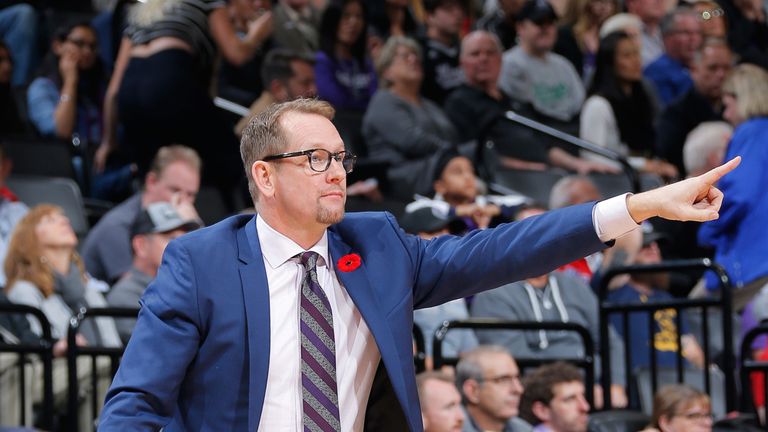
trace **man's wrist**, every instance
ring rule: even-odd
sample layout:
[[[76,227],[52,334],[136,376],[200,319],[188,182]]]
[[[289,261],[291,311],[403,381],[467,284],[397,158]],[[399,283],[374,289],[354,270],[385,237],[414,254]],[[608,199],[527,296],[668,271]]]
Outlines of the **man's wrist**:
[[[657,215],[654,209],[653,200],[649,198],[647,193],[640,193],[638,194],[627,194],[626,200],[628,213],[633,220],[638,224]]]

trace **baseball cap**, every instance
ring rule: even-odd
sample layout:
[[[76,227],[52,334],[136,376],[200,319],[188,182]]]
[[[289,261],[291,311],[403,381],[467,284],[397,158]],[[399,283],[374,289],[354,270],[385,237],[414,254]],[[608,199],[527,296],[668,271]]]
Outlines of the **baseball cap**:
[[[194,219],[183,219],[171,203],[165,202],[156,202],[149,205],[139,213],[132,227],[132,235],[138,235],[156,233],[164,233],[180,229],[188,232],[202,227],[201,221]]]
[[[545,23],[549,23],[557,21],[557,15],[551,5],[547,0],[527,0],[517,15],[517,21],[520,22],[527,20],[531,21],[538,25]]]
[[[433,233],[447,228],[452,221],[445,212],[438,208],[427,206],[404,213],[400,221],[401,226],[407,233],[417,234],[422,232],[427,233]]]
[[[652,242],[658,242],[663,240],[667,240],[667,235],[657,230],[652,223],[648,221],[644,221],[641,225],[641,227],[643,234],[642,246],[645,247],[649,246]]]

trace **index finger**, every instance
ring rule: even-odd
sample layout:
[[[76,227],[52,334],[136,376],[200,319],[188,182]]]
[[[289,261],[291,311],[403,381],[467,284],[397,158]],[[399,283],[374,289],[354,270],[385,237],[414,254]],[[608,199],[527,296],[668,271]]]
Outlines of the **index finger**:
[[[716,183],[719,179],[734,169],[740,164],[741,160],[741,156],[737,156],[727,162],[701,175],[700,178],[704,180],[707,184],[712,184]]]

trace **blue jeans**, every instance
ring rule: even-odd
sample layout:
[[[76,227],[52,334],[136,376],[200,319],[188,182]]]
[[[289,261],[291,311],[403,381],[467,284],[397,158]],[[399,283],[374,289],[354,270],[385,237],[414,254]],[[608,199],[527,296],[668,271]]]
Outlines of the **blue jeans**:
[[[14,65],[12,85],[17,86],[24,85],[30,80],[37,54],[36,50],[38,19],[35,9],[27,4],[19,4],[0,10],[0,38],[9,46]]]

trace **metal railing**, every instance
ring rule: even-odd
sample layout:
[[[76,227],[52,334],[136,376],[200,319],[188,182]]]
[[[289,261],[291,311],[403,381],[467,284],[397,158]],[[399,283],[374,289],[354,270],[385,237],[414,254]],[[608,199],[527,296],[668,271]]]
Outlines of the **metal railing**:
[[[541,133],[565,143],[580,150],[584,150],[599,155],[617,162],[621,165],[624,172],[628,178],[633,192],[641,192],[641,184],[639,174],[631,165],[626,157],[614,151],[598,146],[594,144],[522,115],[512,110],[508,110],[505,114],[505,118],[510,121]]]
[[[705,366],[711,364],[708,309],[722,309],[723,354],[721,361],[722,369],[725,375],[725,395],[726,412],[736,410],[737,392],[734,374],[733,337],[733,328],[731,319],[732,297],[730,281],[724,269],[709,259],[669,261],[651,265],[618,267],[607,272],[601,281],[598,293],[599,302],[602,376],[601,381],[607,409],[611,409],[611,395],[609,390],[611,383],[610,343],[608,337],[609,315],[620,313],[624,330],[630,328],[629,314],[633,312],[644,312],[648,314],[649,337],[654,339],[655,329],[655,320],[651,318],[654,312],[669,309],[675,309],[677,354],[675,368],[678,383],[684,382],[684,361],[682,353],[682,311],[688,309],[701,309],[701,315],[703,336],[701,340]],[[619,304],[606,301],[610,281],[618,275],[637,273],[655,273],[688,270],[699,269],[711,270],[717,274],[720,287],[720,298],[685,299],[648,303]],[[629,396],[632,391],[633,382],[628,376],[632,370],[630,332],[626,330],[624,334],[625,356],[625,369],[628,375],[626,391]],[[656,352],[653,345],[650,350],[650,370],[652,395],[657,391],[659,367]],[[708,366],[702,369],[705,391],[709,394],[711,390],[711,379]]]
[[[27,424],[26,411],[27,400],[26,387],[26,373],[27,355],[34,354],[38,356],[42,364],[43,380],[43,395],[41,410],[38,417],[38,426],[44,429],[52,429],[54,416],[53,403],[53,340],[49,322],[43,312],[36,308],[25,305],[0,303],[0,314],[21,314],[33,316],[40,324],[42,335],[39,344],[11,344],[0,341],[0,352],[17,354],[20,358],[15,367],[18,368],[19,376],[20,420],[22,425]]]
[[[536,331],[540,330],[553,331],[569,331],[578,334],[582,341],[585,355],[581,357],[549,357],[544,359],[515,357],[515,361],[521,369],[538,366],[560,360],[568,362],[583,369],[585,373],[585,395],[588,402],[593,406],[594,398],[593,390],[595,381],[595,373],[594,342],[588,330],[584,327],[578,324],[567,322],[510,321],[504,320],[476,318],[458,321],[446,321],[436,331],[433,337],[433,348],[434,368],[437,369],[446,364],[456,365],[458,358],[447,358],[442,355],[442,344],[448,331],[454,329]]]
[[[68,368],[68,413],[69,427],[71,431],[79,430],[79,400],[78,357],[87,356],[91,358],[90,395],[91,412],[94,416],[94,431],[95,429],[95,422],[99,415],[104,394],[100,399],[98,389],[99,369],[97,360],[101,357],[108,357],[110,361],[110,377],[114,377],[116,373],[125,348],[121,347],[77,346],[76,338],[83,320],[99,317],[122,318],[137,318],[139,308],[81,308],[77,315],[73,316],[70,320],[70,325],[67,337],[69,348],[67,352]]]

